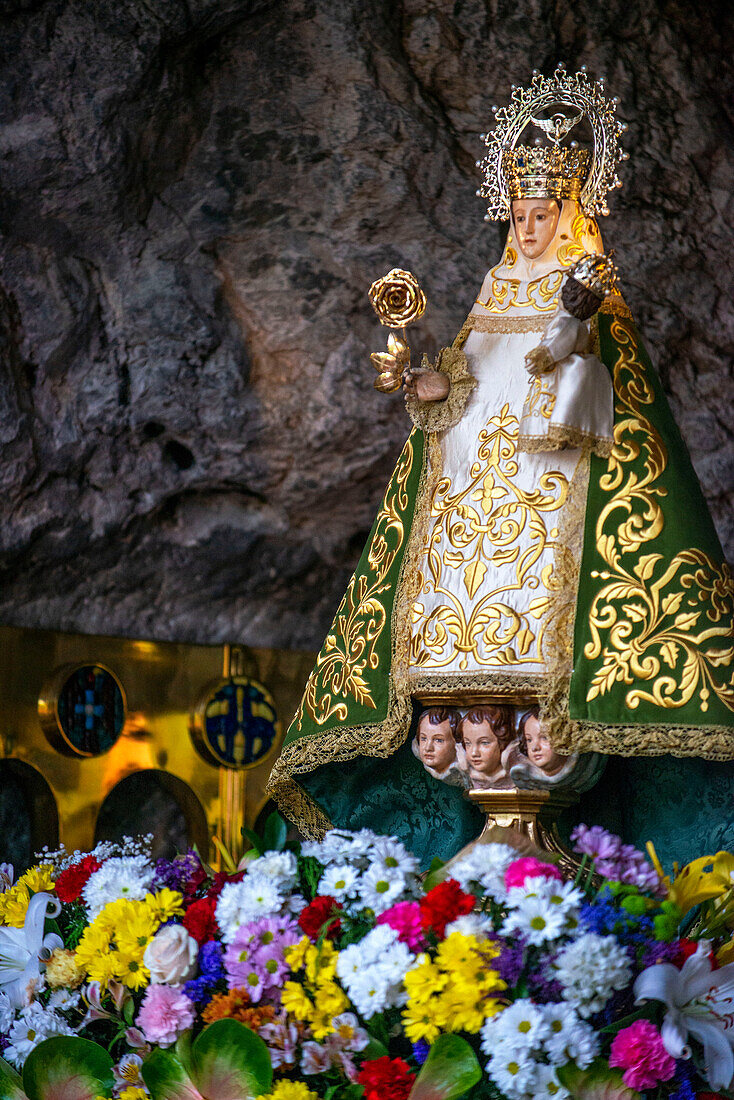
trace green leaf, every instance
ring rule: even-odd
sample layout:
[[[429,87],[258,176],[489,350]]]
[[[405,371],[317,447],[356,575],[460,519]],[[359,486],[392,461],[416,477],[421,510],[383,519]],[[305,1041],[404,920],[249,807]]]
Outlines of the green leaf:
[[[243,826],[241,830],[242,834],[249,840],[252,847],[252,852],[259,857],[263,850],[263,842],[260,836],[255,832],[247,827]]]
[[[0,1100],[27,1100],[26,1095],[21,1086],[21,1080],[20,1076],[12,1066],[0,1057]]]
[[[96,1043],[78,1037],[56,1036],[41,1042],[31,1053],[25,1063],[23,1071],[23,1084],[29,1100],[93,1100],[101,1094],[109,1094],[113,1085],[113,1061],[109,1053]]]
[[[269,1051],[264,1041],[252,1031],[236,1020],[224,1019],[210,1024],[194,1042],[192,1047],[194,1071],[193,1075],[197,1086],[208,1100],[250,1100],[270,1091],[272,1080],[272,1067]]]
[[[586,1069],[581,1069],[572,1061],[557,1070],[557,1075],[562,1084],[570,1091],[572,1096],[578,1100],[641,1100],[641,1094],[624,1085],[621,1070],[611,1069],[604,1058],[598,1058]]]
[[[145,1061],[142,1068],[142,1077],[154,1100],[204,1100],[179,1060],[172,1051],[158,1048]]]
[[[440,1036],[434,1043],[409,1095],[409,1100],[454,1100],[465,1095],[481,1078],[482,1074],[476,1055],[467,1041],[457,1035],[448,1034]]]
[[[342,1100],[360,1100],[364,1095],[364,1087],[356,1083],[352,1083],[345,1088],[342,1093]]]
[[[287,834],[287,826],[284,820],[278,812],[274,811],[267,819],[264,830],[263,839],[263,851],[282,851],[285,845]]]
[[[360,1052],[360,1058],[367,1060],[374,1060],[388,1055],[388,1048],[380,1041],[371,1036],[365,1049]]]

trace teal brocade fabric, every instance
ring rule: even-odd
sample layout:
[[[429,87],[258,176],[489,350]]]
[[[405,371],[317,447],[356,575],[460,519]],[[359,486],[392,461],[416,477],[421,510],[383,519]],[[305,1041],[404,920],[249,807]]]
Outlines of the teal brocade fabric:
[[[407,741],[397,752],[385,759],[359,757],[342,764],[328,764],[299,779],[314,800],[320,805],[335,826],[351,829],[369,828],[379,833],[398,836],[418,857],[425,870],[434,858],[448,859],[480,834],[483,824],[483,815],[463,797],[461,790],[447,785],[429,775],[411,751]]]

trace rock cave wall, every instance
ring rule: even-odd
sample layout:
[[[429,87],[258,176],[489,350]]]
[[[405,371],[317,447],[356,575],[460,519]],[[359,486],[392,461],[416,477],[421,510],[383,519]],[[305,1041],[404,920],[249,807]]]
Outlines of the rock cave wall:
[[[0,621],[10,624],[203,642],[235,640],[266,646],[317,647],[353,567],[408,427],[401,400],[374,392],[368,356],[384,339],[365,298],[369,282],[395,264],[415,271],[426,291],[430,308],[412,342],[430,353],[453,338],[501,244],[501,228],[484,224],[475,163],[495,104],[536,67],[550,73],[558,59],[605,77],[629,126],[624,184],[601,231],[615,249],[625,291],[664,381],[730,558],[734,547],[732,336],[732,21],[728,0],[702,5],[583,0],[104,0],[4,0],[0,15]]]

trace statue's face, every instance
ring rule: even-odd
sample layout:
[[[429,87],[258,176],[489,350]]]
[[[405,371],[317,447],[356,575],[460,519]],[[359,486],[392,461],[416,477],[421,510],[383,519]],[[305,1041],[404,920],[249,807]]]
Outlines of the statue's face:
[[[541,726],[537,718],[531,717],[526,720],[524,729],[527,748],[527,756],[531,763],[542,770],[551,774],[559,769],[563,763],[563,758],[558,755],[550,744],[547,734]]]
[[[443,772],[456,760],[456,744],[448,721],[435,725],[431,724],[427,719],[420,723],[418,738],[418,747],[420,759],[423,764],[436,771]]]
[[[515,232],[520,250],[527,259],[535,259],[541,256],[552,241],[555,235],[560,214],[559,204],[553,199],[522,199],[511,202]]]
[[[472,769],[490,775],[497,771],[501,761],[501,749],[498,741],[488,722],[474,723],[465,720],[462,724],[462,739],[468,763]]]

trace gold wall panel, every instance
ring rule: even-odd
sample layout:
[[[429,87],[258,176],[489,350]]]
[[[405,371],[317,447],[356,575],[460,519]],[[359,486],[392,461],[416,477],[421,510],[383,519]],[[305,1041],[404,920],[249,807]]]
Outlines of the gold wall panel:
[[[226,646],[203,646],[0,627],[0,757],[19,761],[35,769],[49,785],[59,814],[59,839],[70,849],[93,847],[98,813],[104,799],[124,777],[144,769],[158,769],[187,784],[204,810],[209,836],[216,835],[236,854],[242,851],[241,825],[253,826],[266,801],[265,784],[285,729],[298,704],[315,656],[309,652]],[[260,761],[241,771],[207,764],[197,750],[190,732],[207,689],[229,675],[251,677],[266,686],[274,701],[280,722],[274,748]],[[49,709],[49,688],[63,666],[101,665],[113,672],[124,689],[127,715],[121,735],[108,753],[88,758],[58,753],[45,734],[41,719]],[[47,837],[54,842],[53,823],[48,819]],[[215,861],[217,855],[212,845],[205,855]],[[42,814],[48,817],[48,803]]]

